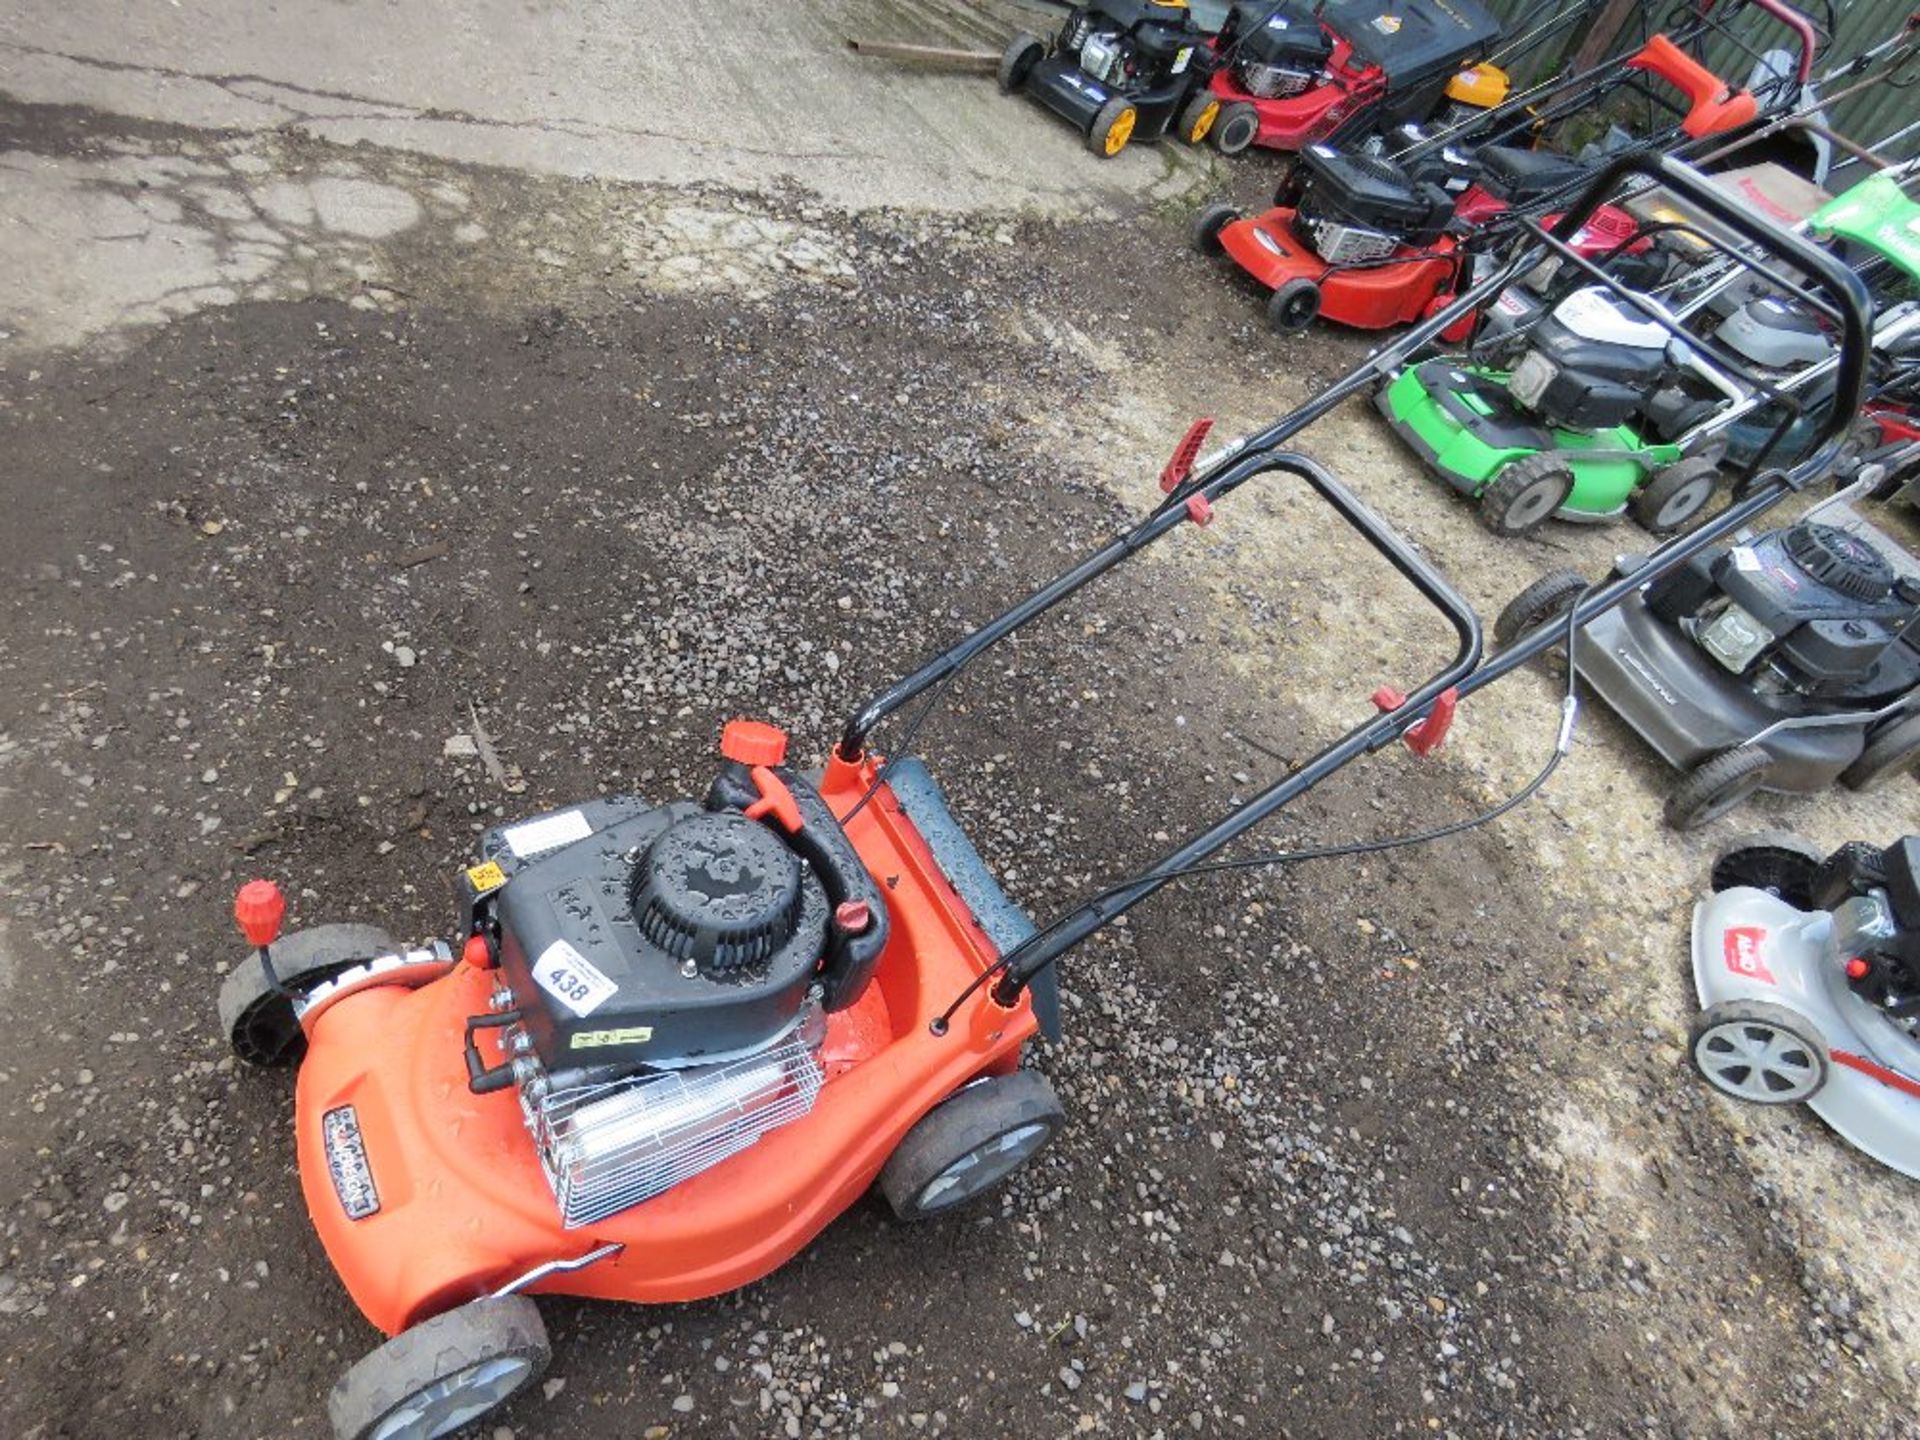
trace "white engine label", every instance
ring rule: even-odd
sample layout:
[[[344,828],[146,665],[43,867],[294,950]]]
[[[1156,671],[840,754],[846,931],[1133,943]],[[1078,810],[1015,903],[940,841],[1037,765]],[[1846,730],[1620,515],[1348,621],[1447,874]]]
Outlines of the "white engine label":
[[[1178,75],[1185,71],[1192,55],[1192,47],[1183,47],[1177,53],[1174,61],[1170,68],[1169,74]]]
[[[543,951],[532,967],[534,981],[578,1017],[585,1018],[617,992],[618,987],[565,940],[556,940]]]
[[[587,837],[592,834],[592,828],[582,811],[575,809],[531,821],[502,830],[502,836],[516,857],[526,858]]]

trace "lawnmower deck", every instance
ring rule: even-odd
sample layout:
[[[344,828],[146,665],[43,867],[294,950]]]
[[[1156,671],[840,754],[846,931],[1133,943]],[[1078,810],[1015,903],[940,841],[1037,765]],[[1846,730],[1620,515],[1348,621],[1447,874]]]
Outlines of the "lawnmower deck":
[[[574,1230],[565,1229],[512,1090],[471,1094],[462,1050],[468,1018],[488,1013],[494,975],[464,964],[418,989],[383,984],[345,998],[316,1016],[298,1079],[296,1126],[305,1199],[328,1255],[363,1314],[387,1334],[508,1284],[537,1267],[616,1244],[623,1249],[583,1269],[551,1273],[527,1289],[648,1302],[689,1301],[734,1289],[778,1268],[868,1188],[913,1122],[975,1076],[1012,1071],[1041,1022],[1032,997],[1002,1007],[984,987],[956,1012],[947,1035],[932,1035],[929,1023],[995,958],[1024,922],[973,855],[968,881],[982,909],[972,910],[906,807],[921,814],[959,873],[972,853],[923,769],[908,770],[902,797],[885,785],[845,829],[870,872],[886,889],[892,932],[872,983],[856,1004],[829,1015],[820,1060],[826,1077],[811,1114],[640,1205]],[[820,790],[837,814],[850,810],[874,779],[874,763],[832,761]],[[377,1209],[350,1219],[345,1198],[370,1194]]]
[[[1427,251],[1401,256],[1381,265],[1336,267],[1321,259],[1295,230],[1293,208],[1278,205],[1262,213],[1226,224],[1219,232],[1220,246],[1234,262],[1268,289],[1277,289],[1291,280],[1306,279],[1322,287],[1320,315],[1351,328],[1381,329],[1418,320],[1452,273],[1455,264],[1450,254],[1455,244],[1449,237]]]
[[[1695,907],[1692,930],[1692,968],[1696,992],[1703,1009],[1720,1003],[1746,1001],[1783,1006],[1807,1020],[1819,1031],[1831,1061],[1826,1082],[1803,1102],[1846,1142],[1902,1174],[1920,1179],[1920,1081],[1912,1073],[1920,1053],[1848,986],[1827,952],[1833,917],[1824,912],[1803,912],[1767,891],[1737,886],[1710,897]]]
[[[1375,405],[1397,435],[1455,490],[1474,498],[1509,464],[1542,451],[1590,455],[1575,461],[1576,481],[1559,518],[1599,522],[1621,514],[1653,464],[1666,462],[1668,447],[1647,447],[1628,425],[1592,433],[1552,429],[1520,408],[1507,391],[1505,372],[1460,365],[1442,356],[1406,370],[1375,393]],[[1622,453],[1624,458],[1608,458],[1607,452]]]

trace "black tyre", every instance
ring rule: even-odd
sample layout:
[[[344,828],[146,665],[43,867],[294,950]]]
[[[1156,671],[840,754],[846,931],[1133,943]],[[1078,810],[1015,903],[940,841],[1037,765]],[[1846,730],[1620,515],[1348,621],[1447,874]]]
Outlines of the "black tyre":
[[[1869,734],[1868,742],[1860,757],[1841,774],[1841,782],[1849,788],[1863,791],[1874,789],[1899,775],[1913,771],[1920,765],[1920,712],[1884,722]]]
[[[1220,100],[1204,90],[1191,98],[1181,110],[1177,123],[1177,132],[1182,140],[1190,146],[1199,146],[1204,142],[1218,120],[1221,110]]]
[[[327,1409],[337,1440],[431,1440],[460,1431],[536,1380],[549,1364],[551,1350],[535,1302],[521,1295],[477,1299],[406,1330],[354,1365],[331,1390]]]
[[[1812,909],[1814,879],[1827,856],[1807,839],[1789,832],[1765,832],[1741,837],[1716,855],[1710,874],[1710,886],[1714,893],[1741,886],[1767,891],[1800,910]]]
[[[1654,535],[1667,535],[1680,530],[1711,501],[1720,481],[1718,466],[1711,457],[1701,456],[1681,460],[1662,468],[1632,496],[1628,508],[1634,520]]]
[[[1699,828],[1722,816],[1763,787],[1775,767],[1772,758],[1763,750],[1746,745],[1710,757],[1694,768],[1671,792],[1664,807],[1665,820],[1675,829],[1688,830]]]
[[[1097,113],[1086,137],[1087,146],[1096,156],[1111,157],[1121,152],[1131,139],[1138,117],[1134,104],[1120,96],[1108,101]]]
[[[1571,464],[1552,453],[1540,453],[1508,464],[1480,494],[1478,511],[1482,524],[1495,535],[1512,538],[1529,534],[1553,516],[1565,503],[1571,493],[1575,477]]]
[[[1013,93],[1023,88],[1027,77],[1033,67],[1046,53],[1045,42],[1025,31],[1015,34],[1003,53],[997,71],[997,82],[1002,93]]]
[[[1190,226],[1190,243],[1199,254],[1211,256],[1221,254],[1220,235],[1225,226],[1242,218],[1240,211],[1230,204],[1216,203],[1203,208],[1195,217]]]
[[[1828,1050],[1823,1038],[1807,1018],[1783,1006],[1755,1001],[1728,1001],[1715,1004],[1695,1018],[1689,1032],[1689,1055],[1698,1072],[1713,1087],[1729,1097],[1757,1104],[1791,1104],[1809,1099],[1825,1084],[1829,1070]]]
[[[1563,570],[1552,572],[1529,585],[1504,606],[1495,619],[1494,634],[1497,642],[1504,648],[1540,625],[1552,620],[1564,618],[1588,587],[1587,580],[1576,572]]]
[[[219,1019],[237,1057],[250,1064],[270,1067],[295,1063],[304,1055],[305,1037],[293,1014],[291,998],[269,986],[256,954],[250,954],[223,980],[218,999]],[[395,952],[399,948],[391,936],[377,926],[361,924],[335,924],[314,927],[285,935],[270,948],[275,971],[285,991],[304,991],[369,958]]]
[[[961,1207],[999,1184],[1048,1143],[1064,1121],[1064,1113],[1048,1081],[1034,1071],[1019,1071],[1007,1076],[990,1077],[963,1088],[927,1114],[908,1132],[882,1170],[879,1185],[898,1218],[917,1222]]]
[[[1211,134],[1216,149],[1223,155],[1236,155],[1248,149],[1255,141],[1259,128],[1258,110],[1248,102],[1235,102],[1225,106],[1215,121]]]
[[[1281,334],[1295,334],[1305,331],[1318,316],[1321,306],[1321,290],[1317,283],[1304,277],[1296,277],[1285,282],[1274,291],[1267,304],[1267,317],[1270,328]]]

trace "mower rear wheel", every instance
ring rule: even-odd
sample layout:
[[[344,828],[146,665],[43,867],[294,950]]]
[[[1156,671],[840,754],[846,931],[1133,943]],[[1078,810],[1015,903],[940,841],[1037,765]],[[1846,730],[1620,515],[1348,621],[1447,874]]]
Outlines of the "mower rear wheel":
[[[1033,67],[1046,53],[1045,43],[1032,34],[1023,31],[1015,34],[1003,53],[998,66],[997,81],[1002,93],[1013,93],[1023,88],[1027,77]]]
[[[1017,1071],[1010,1075],[989,1077],[965,1087],[924,1116],[905,1136],[881,1172],[879,1185],[898,1218],[912,1223],[957,1209],[999,1184],[1047,1144],[1062,1125],[1065,1115],[1048,1081],[1034,1071]]]
[[[1764,1002],[1735,1000],[1716,1003],[1697,1016],[1690,1027],[1689,1054],[1697,1070],[1711,1086],[1732,1098],[1759,1104],[1789,1104],[1808,1100],[1825,1084],[1829,1069],[1828,1049],[1815,1027],[1806,1018],[1783,1006]]]
[[[1512,538],[1530,534],[1563,507],[1571,493],[1576,478],[1571,464],[1554,453],[1542,452],[1508,464],[1479,495],[1479,515],[1484,527],[1497,535]]]
[[[1133,103],[1123,98],[1117,97],[1108,101],[1096,115],[1086,138],[1087,147],[1097,156],[1112,157],[1125,148],[1132,136],[1137,120],[1137,111]]]
[[[1183,108],[1178,119],[1178,133],[1187,144],[1194,146],[1202,144],[1218,120],[1221,109],[1219,100],[1206,92],[1195,95]]]
[[[1841,774],[1841,783],[1854,790],[1872,790],[1899,775],[1915,769],[1920,763],[1920,712],[1886,722],[1870,734],[1868,742],[1860,757]]]
[[[1790,832],[1765,832],[1741,837],[1716,855],[1710,874],[1710,888],[1715,894],[1731,888],[1747,887],[1766,891],[1798,909],[1811,910],[1814,878],[1827,856],[1809,840]]]
[[[1194,249],[1202,255],[1213,256],[1222,253],[1221,233],[1226,226],[1242,218],[1239,210],[1231,204],[1215,203],[1204,208],[1195,217],[1190,226],[1190,241]]]
[[[1719,484],[1719,468],[1711,457],[1699,456],[1680,460],[1662,468],[1631,497],[1629,508],[1635,521],[1654,535],[1668,535],[1681,529],[1710,502]]]
[[[1221,154],[1230,156],[1243,152],[1253,144],[1259,132],[1259,117],[1257,109],[1251,103],[1240,101],[1225,106],[1215,121],[1211,132],[1214,145]]]
[[[337,1440],[433,1440],[459,1431],[537,1379],[550,1361],[550,1345],[534,1301],[516,1294],[476,1299],[404,1331],[351,1367],[328,1396],[329,1415]]]
[[[1510,645],[1522,636],[1548,621],[1564,618],[1588,587],[1588,582],[1577,572],[1562,570],[1549,573],[1525,588],[1502,608],[1495,620],[1494,633],[1496,641],[1503,647]]]
[[[1763,787],[1776,764],[1764,750],[1751,746],[1742,746],[1713,755],[1698,765],[1670,792],[1663,811],[1667,823],[1676,830],[1697,829],[1721,817]]]
[[[1281,334],[1297,334],[1309,328],[1320,312],[1322,296],[1319,285],[1313,280],[1303,277],[1294,277],[1275,289],[1267,304],[1267,317],[1270,328]]]
[[[290,992],[306,991],[360,962],[399,950],[390,934],[376,926],[350,923],[318,926],[288,934],[273,944],[270,955],[282,989],[271,987],[256,955],[249,955],[223,980],[218,999],[219,1018],[236,1056],[250,1064],[267,1067],[296,1063],[305,1051],[305,1037],[294,1015]]]

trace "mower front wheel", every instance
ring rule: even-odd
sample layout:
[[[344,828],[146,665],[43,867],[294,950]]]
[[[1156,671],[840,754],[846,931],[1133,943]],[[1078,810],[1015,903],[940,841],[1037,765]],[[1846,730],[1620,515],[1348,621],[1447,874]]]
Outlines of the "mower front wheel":
[[[516,1294],[474,1300],[403,1331],[352,1367],[332,1389],[327,1408],[337,1440],[428,1440],[453,1434],[488,1413],[538,1378],[550,1361],[550,1345],[534,1301]]]
[[[1783,1006],[1758,1001],[1725,1001],[1713,1005],[1696,1017],[1690,1029],[1689,1055],[1700,1074],[1713,1087],[1729,1097],[1757,1104],[1788,1104],[1809,1100],[1826,1083],[1829,1067],[1828,1047],[1810,1021]]]
[[[1632,496],[1629,507],[1634,520],[1651,533],[1664,536],[1680,530],[1710,502],[1719,484],[1719,468],[1711,456],[1699,456],[1678,461],[1662,468]]]
[[[1190,241],[1194,249],[1202,255],[1213,256],[1222,253],[1221,233],[1225,227],[1241,218],[1241,212],[1231,204],[1215,203],[1204,208],[1195,217],[1190,226]]]
[[[1889,780],[1920,765],[1920,712],[1883,723],[1869,735],[1868,743],[1860,756],[1840,777],[1843,784],[1854,790],[1873,790]]]
[[[1790,832],[1764,832],[1742,837],[1716,855],[1710,873],[1710,887],[1713,893],[1741,887],[1764,890],[1800,910],[1812,910],[1815,875],[1826,860],[1826,854],[1806,839]]]
[[[1294,277],[1276,288],[1268,302],[1266,314],[1270,328],[1281,334],[1297,334],[1309,328],[1320,313],[1322,296],[1319,284],[1305,277]]]
[[[1664,818],[1672,828],[1685,831],[1699,828],[1721,817],[1763,787],[1776,764],[1764,750],[1751,746],[1741,746],[1712,756],[1695,767],[1670,793],[1664,807]]]
[[[1088,147],[1096,156],[1111,157],[1121,152],[1130,140],[1137,122],[1137,111],[1133,103],[1123,98],[1110,99],[1097,113],[1085,139]]]
[[[1046,53],[1045,43],[1030,33],[1022,31],[1015,34],[1003,53],[997,69],[998,86],[1002,93],[1010,94],[1022,89],[1033,67]]]
[[[1250,103],[1242,101],[1232,103],[1224,107],[1214,123],[1211,134],[1215,147],[1221,154],[1230,156],[1243,152],[1255,142],[1259,129],[1259,117],[1257,109]]]
[[[882,1170],[879,1185],[899,1220],[912,1222],[931,1218],[962,1206],[1002,1182],[1049,1142],[1064,1121],[1064,1113],[1047,1079],[1033,1071],[1017,1071],[1010,1075],[989,1077],[965,1087],[930,1111],[907,1133]]]
[[[1564,506],[1573,489],[1576,475],[1570,463],[1551,453],[1540,453],[1509,463],[1482,492],[1479,501],[1479,516],[1486,529],[1502,537],[1515,538],[1531,533]]]
[[[1217,98],[1203,92],[1190,99],[1179,114],[1178,133],[1189,146],[1198,146],[1203,143],[1219,118],[1221,107]]]
[[[1499,646],[1506,647],[1542,624],[1565,617],[1588,587],[1588,582],[1576,571],[1563,570],[1550,573],[1525,588],[1502,608],[1495,620],[1494,634]]]
[[[293,1012],[292,993],[311,989],[358,963],[399,950],[391,935],[376,926],[350,923],[318,926],[286,935],[272,945],[270,954],[281,988],[271,987],[256,955],[250,955],[226,976],[218,995],[218,1011],[221,1024],[237,1057],[250,1064],[267,1068],[295,1063],[305,1051],[305,1037]]]

